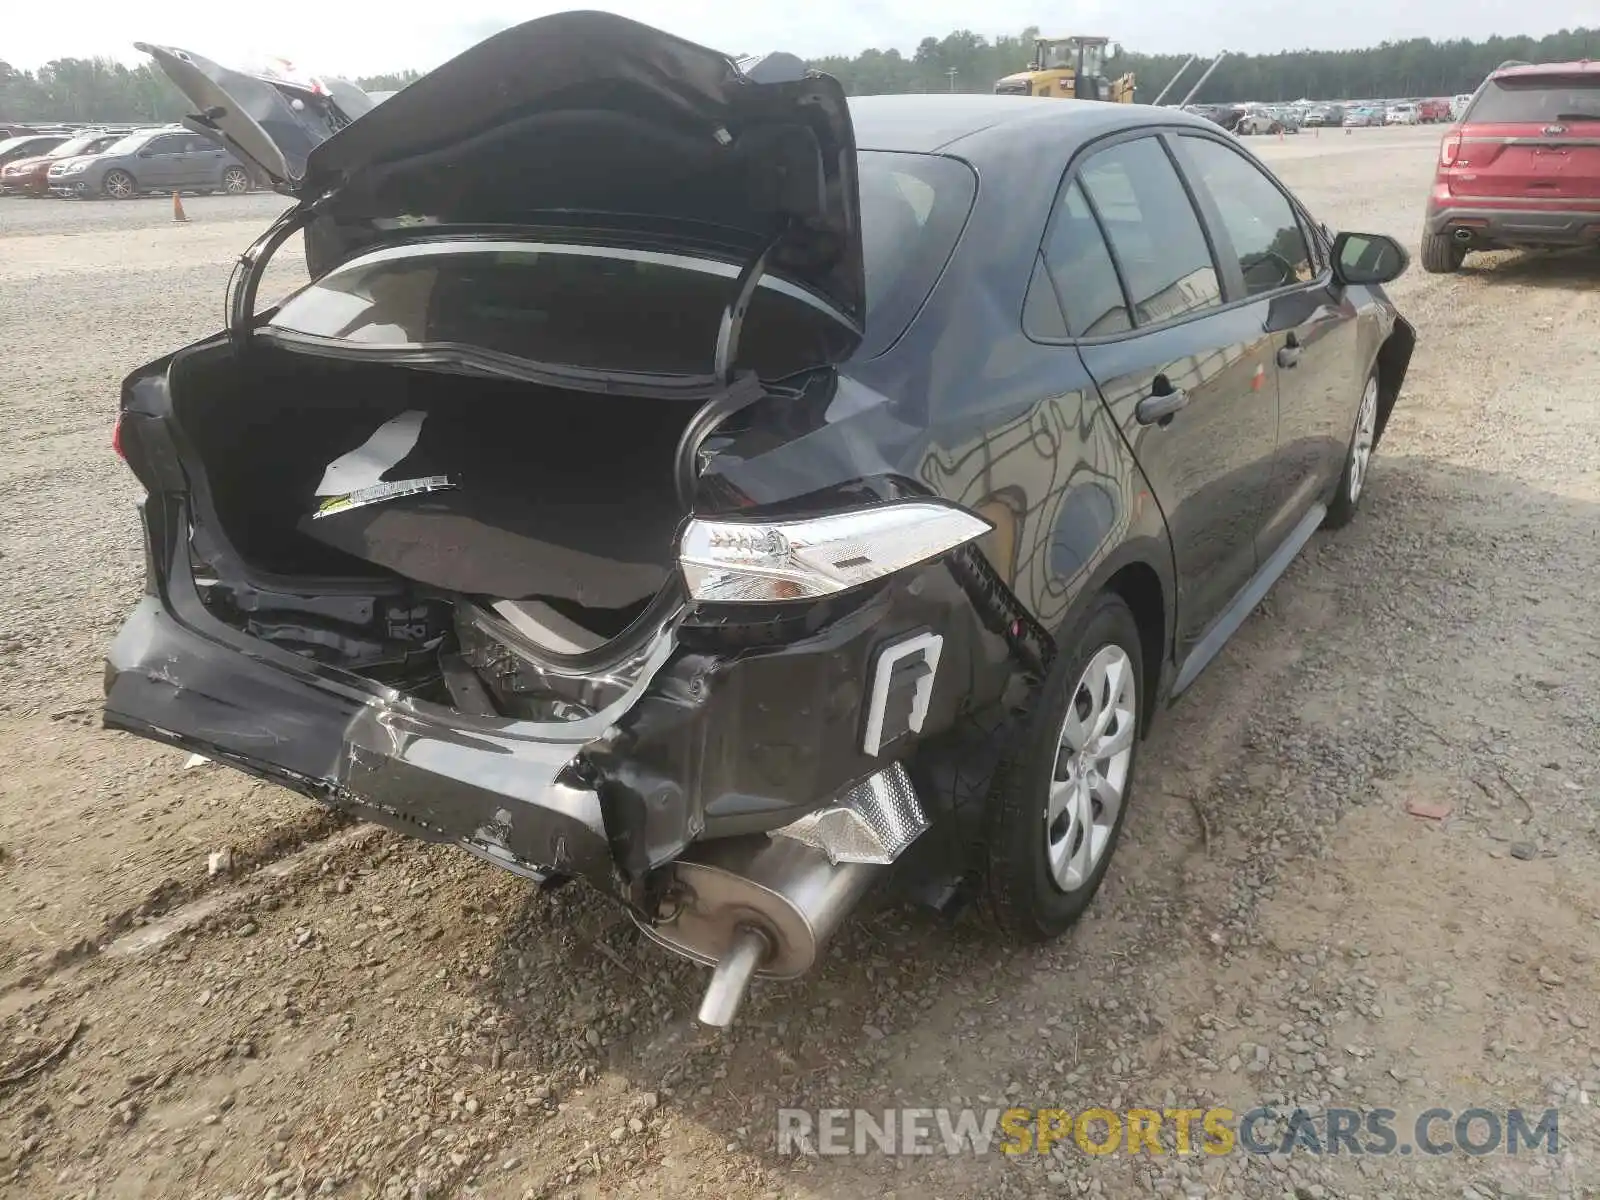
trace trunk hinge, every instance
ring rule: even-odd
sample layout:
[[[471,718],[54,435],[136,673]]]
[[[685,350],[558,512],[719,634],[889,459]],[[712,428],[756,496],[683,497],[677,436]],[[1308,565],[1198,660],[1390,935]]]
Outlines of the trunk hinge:
[[[724,387],[731,384],[743,324],[757,287],[765,274],[768,261],[774,249],[789,234],[789,226],[785,225],[741,270],[738,276],[735,296],[723,312],[716,344],[714,369],[717,378]]]
[[[254,325],[255,303],[261,279],[268,261],[285,240],[304,227],[316,213],[320,205],[320,201],[310,205],[297,205],[283,213],[240,255],[229,280],[226,304],[225,329],[236,352],[241,352],[247,348]]]

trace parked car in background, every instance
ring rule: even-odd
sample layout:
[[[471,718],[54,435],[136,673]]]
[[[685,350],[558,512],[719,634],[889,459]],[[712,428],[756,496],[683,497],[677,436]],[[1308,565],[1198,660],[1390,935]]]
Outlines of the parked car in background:
[[[1600,63],[1584,61],[1508,67],[1492,73],[1453,129],[1442,139],[1434,184],[1427,205],[1421,255],[1424,269],[1433,273],[1455,272],[1470,252],[1515,247],[1600,246]]]
[[[1241,136],[1270,134],[1278,132],[1282,127],[1282,122],[1266,107],[1259,105],[1246,105],[1240,111],[1232,131]]]
[[[1343,127],[1348,128],[1380,126],[1384,121],[1384,115],[1383,110],[1369,107],[1358,107],[1346,111],[1342,123]]]
[[[1305,122],[1308,127],[1337,127],[1341,125],[1345,115],[1342,107],[1338,105],[1318,105],[1313,107],[1308,111]]]
[[[1384,114],[1383,124],[1387,126],[1394,125],[1416,125],[1422,122],[1420,105],[1409,103],[1404,103],[1390,106]]]
[[[96,155],[66,159],[50,166],[48,176],[50,192],[60,195],[92,198],[129,199],[150,191],[191,191],[203,194],[218,190],[237,195],[251,190],[252,178],[246,167],[215,140],[177,125],[129,133]]]
[[[44,196],[49,193],[48,173],[51,166],[68,159],[96,154],[127,135],[130,130],[101,130],[81,133],[67,139],[46,154],[16,160],[0,169],[0,194],[15,195]]]
[[[104,723],[226,763],[415,837],[449,843],[545,885],[580,879],[616,898],[650,939],[714,969],[699,1019],[727,1025],[753,976],[800,976],[867,889],[893,869],[979,899],[1015,939],[1054,938],[1082,916],[1104,877],[1132,802],[1142,734],[1215,657],[1319,528],[1353,520],[1415,341],[1383,287],[1408,261],[1391,237],[1327,231],[1262,163],[1213,123],[1169,109],[944,94],[860,97],[782,53],[745,63],[609,13],[546,16],[495,34],[353,120],[336,97],[298,110],[272,85],[168,47],[150,51],[228,141],[296,199],[241,261],[224,331],[136,370],[123,384],[116,444],[141,483],[147,586],[106,656]],[[308,284],[264,313],[253,302],[274,250],[303,229]]]
[[[1419,115],[1421,123],[1428,124],[1449,122],[1452,118],[1452,104],[1449,98],[1430,98],[1421,101],[1419,105]]]
[[[1458,94],[1451,99],[1450,106],[1450,117],[1452,121],[1459,120],[1472,100],[1472,94]]]
[[[51,134],[29,133],[0,140],[0,172],[11,163],[45,154],[69,139],[70,134],[64,132]]]

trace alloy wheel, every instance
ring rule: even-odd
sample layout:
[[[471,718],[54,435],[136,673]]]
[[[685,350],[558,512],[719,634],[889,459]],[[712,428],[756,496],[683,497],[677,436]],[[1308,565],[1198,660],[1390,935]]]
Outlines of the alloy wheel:
[[[231,195],[237,195],[245,193],[249,188],[249,177],[243,169],[235,167],[227,170],[224,174],[222,182],[224,190]]]
[[[103,182],[103,187],[106,194],[114,199],[126,199],[132,196],[134,189],[133,179],[122,171],[113,171],[106,176]]]
[[[1044,813],[1047,857],[1052,881],[1063,891],[1075,891],[1092,877],[1111,840],[1127,787],[1137,727],[1137,682],[1132,661],[1122,648],[1114,644],[1105,646],[1092,656],[1073,692],[1059,738],[1055,768]]]
[[[1352,449],[1349,473],[1349,500],[1353,504],[1360,498],[1370,462],[1375,438],[1378,402],[1378,381],[1376,375],[1368,378],[1362,397]]]

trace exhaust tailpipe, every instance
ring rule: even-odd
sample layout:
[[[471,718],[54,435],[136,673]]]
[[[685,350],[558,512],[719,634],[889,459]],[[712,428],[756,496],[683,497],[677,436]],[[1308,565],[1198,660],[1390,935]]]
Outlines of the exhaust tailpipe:
[[[1471,229],[1463,227],[1458,227],[1453,232],[1453,236],[1456,241],[1464,244],[1469,243],[1474,239],[1474,234]]]
[[[654,924],[639,923],[644,933],[663,946],[714,969],[697,1016],[701,1023],[721,1028],[731,1024],[753,978],[793,979],[818,963],[831,937],[885,869],[928,825],[902,766],[896,764],[848,792],[840,801],[769,835],[723,839],[695,845],[673,865],[674,879]]]

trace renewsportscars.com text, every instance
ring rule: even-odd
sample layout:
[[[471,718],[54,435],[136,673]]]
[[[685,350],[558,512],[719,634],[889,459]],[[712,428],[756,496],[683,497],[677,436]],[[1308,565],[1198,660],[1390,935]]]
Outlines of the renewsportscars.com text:
[[[1408,1118],[1389,1108],[1276,1109],[1264,1106],[1239,1113],[1227,1108],[1068,1109],[1015,1107],[1006,1109],[901,1108],[897,1109],[778,1109],[777,1153],[810,1156],[966,1154],[1048,1154],[1060,1147],[1090,1154],[1205,1154],[1413,1155],[1559,1153],[1559,1112],[1555,1109],[1428,1108]]]

